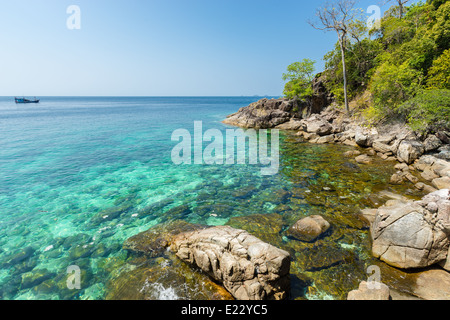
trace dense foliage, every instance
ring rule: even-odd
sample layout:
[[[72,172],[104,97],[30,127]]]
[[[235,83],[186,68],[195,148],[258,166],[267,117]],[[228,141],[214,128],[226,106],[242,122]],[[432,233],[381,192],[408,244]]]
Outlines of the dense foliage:
[[[285,86],[284,95],[290,99],[297,98],[303,98],[312,94],[311,82],[314,77],[314,66],[315,62],[309,59],[305,59],[300,62],[293,63],[287,67],[287,72],[283,74],[283,80],[288,81]]]
[[[433,131],[444,128],[449,129],[450,109],[449,101],[450,79],[450,0],[429,0],[425,2],[419,2],[402,8],[404,14],[400,15],[398,6],[393,6],[383,15],[378,27],[368,31],[363,21],[354,21],[354,25],[358,26],[358,32],[350,34],[347,40],[346,66],[348,75],[348,94],[352,100],[364,93],[369,93],[371,100],[366,113],[379,120],[395,117],[405,119],[415,129],[425,131]],[[326,68],[325,74],[328,89],[333,93],[338,103],[343,103],[343,70],[338,43],[334,49],[325,56]]]

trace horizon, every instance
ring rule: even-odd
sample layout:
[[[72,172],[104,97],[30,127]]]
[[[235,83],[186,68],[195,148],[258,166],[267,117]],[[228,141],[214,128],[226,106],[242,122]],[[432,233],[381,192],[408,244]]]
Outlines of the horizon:
[[[9,32],[0,34],[0,41],[8,46],[0,54],[0,69],[3,75],[0,79],[0,96],[12,96],[107,97],[111,96],[142,97],[175,97],[282,96],[284,85],[282,76],[289,64],[308,58],[316,61],[316,74],[326,69],[322,57],[332,49],[337,41],[335,33],[316,30],[307,23],[307,19],[314,19],[316,10],[324,1],[317,3],[308,1],[288,0],[277,2],[269,0],[241,2],[236,0],[216,2],[205,0],[154,0],[150,2],[141,0],[121,1],[113,3],[103,0],[92,2],[85,0],[49,0],[43,3],[30,0],[10,0],[3,4],[0,14],[0,27]],[[360,0],[356,7],[365,9],[372,5],[378,5],[383,13],[390,5],[383,5],[382,0]]]

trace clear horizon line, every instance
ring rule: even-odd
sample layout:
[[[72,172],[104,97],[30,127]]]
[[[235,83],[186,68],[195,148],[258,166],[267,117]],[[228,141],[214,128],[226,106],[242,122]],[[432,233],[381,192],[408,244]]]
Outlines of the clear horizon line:
[[[282,97],[282,95],[39,95],[41,96],[35,95],[29,95],[25,96],[21,95],[2,95],[0,97],[4,98],[19,97]]]

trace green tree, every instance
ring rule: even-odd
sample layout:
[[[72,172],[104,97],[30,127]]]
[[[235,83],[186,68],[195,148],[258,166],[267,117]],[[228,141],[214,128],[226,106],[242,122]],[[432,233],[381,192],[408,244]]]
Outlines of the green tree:
[[[450,126],[450,90],[444,89],[434,89],[432,90],[425,90],[412,99],[405,102],[399,107],[400,111],[406,116],[408,122],[412,129],[423,133],[430,132],[435,132],[444,129],[448,129]]]
[[[290,64],[287,68],[287,73],[283,73],[282,79],[289,82],[286,83],[283,94],[289,99],[298,98],[303,98],[312,95],[312,87],[311,83],[314,77],[315,66],[315,61],[308,59],[304,59],[301,61]]]
[[[405,101],[415,96],[415,94],[420,90],[421,76],[420,72],[410,67],[407,62],[397,66],[389,62],[385,62],[376,69],[371,81],[371,90],[373,97],[374,107],[378,110],[380,115],[389,116],[397,112],[397,108]]]
[[[428,73],[429,77],[427,81],[428,88],[433,89],[450,89],[450,49],[448,49],[438,58],[434,62]]]

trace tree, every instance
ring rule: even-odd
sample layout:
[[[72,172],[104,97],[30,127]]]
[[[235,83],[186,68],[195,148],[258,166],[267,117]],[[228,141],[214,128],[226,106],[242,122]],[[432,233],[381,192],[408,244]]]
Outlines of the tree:
[[[394,0],[396,1],[398,5],[399,15],[399,19],[402,19],[403,15],[405,10],[404,9],[405,5],[411,0]],[[388,0],[388,2],[394,1],[392,0]]]
[[[351,31],[351,24],[354,24],[356,17],[360,15],[360,12],[355,10],[354,8],[356,1],[354,0],[336,0],[335,2],[326,4],[323,8],[319,8],[316,12],[319,22],[315,23],[310,21],[308,23],[315,29],[327,31],[334,31],[337,33],[338,37],[341,54],[343,71],[344,90],[345,108],[348,114],[349,112],[349,104],[347,90],[347,71],[345,57],[347,46],[347,39],[348,35]]]
[[[288,81],[285,86],[284,92],[283,92],[285,96],[291,99],[296,98],[304,98],[304,97],[312,94],[312,89],[311,82],[314,77],[315,66],[314,68],[315,61],[308,59],[304,59],[300,62],[293,63],[287,67],[287,73],[284,73],[282,77],[284,81]]]
[[[450,49],[448,49],[438,58],[434,61],[432,66],[429,70],[428,74],[429,78],[427,82],[429,89],[450,89]]]

